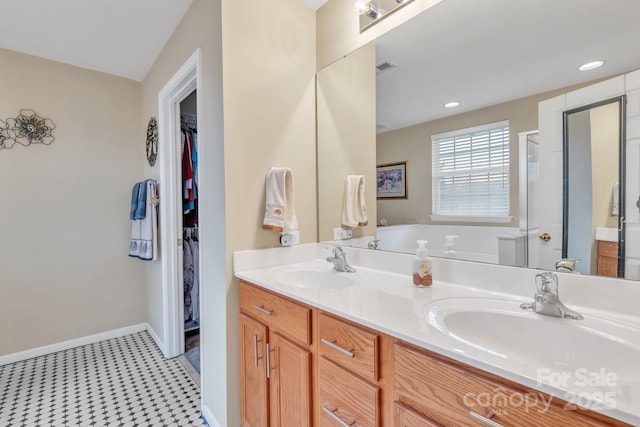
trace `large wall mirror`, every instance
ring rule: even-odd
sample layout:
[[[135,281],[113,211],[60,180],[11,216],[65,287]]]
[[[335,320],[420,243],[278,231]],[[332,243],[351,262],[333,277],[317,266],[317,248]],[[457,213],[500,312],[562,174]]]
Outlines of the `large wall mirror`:
[[[610,210],[605,219],[592,220],[590,232],[563,231],[562,114],[577,107],[561,109],[556,119],[560,144],[554,149],[560,160],[548,156],[548,138],[539,132],[540,103],[640,69],[640,56],[634,54],[640,31],[634,17],[640,16],[640,1],[620,0],[614,8],[607,0],[524,0],[489,0],[481,2],[445,0],[318,72],[318,151],[319,241],[391,251],[414,252],[417,239],[428,239],[431,255],[525,267],[552,269],[560,258],[581,258],[574,269],[584,274],[598,274],[597,237],[625,225],[623,214],[613,215],[614,188],[619,190],[617,203],[625,203],[621,193],[629,194],[629,174],[622,180],[621,133],[608,135],[608,155],[617,152],[617,182],[592,176],[591,186],[607,196],[591,195]],[[345,176],[353,174],[366,176],[369,226],[356,228],[351,239],[335,241],[334,229],[339,229]],[[406,199],[376,198],[376,166],[406,162]],[[564,234],[589,242],[587,250],[575,255],[570,245],[563,251]],[[638,278],[624,273],[624,248],[616,253],[623,270],[616,264],[614,276]],[[581,72],[579,66],[595,60],[605,61],[601,67]],[[624,117],[619,108],[614,128],[625,130]],[[558,208],[547,209],[548,198],[557,198]],[[606,105],[624,107],[623,97]],[[473,200],[467,210],[457,200]],[[576,176],[568,181],[576,185],[582,179]],[[615,93],[600,100],[604,101],[625,93]],[[580,208],[566,210],[580,216]],[[585,108],[590,116],[600,115]],[[558,172],[544,173],[551,168]]]

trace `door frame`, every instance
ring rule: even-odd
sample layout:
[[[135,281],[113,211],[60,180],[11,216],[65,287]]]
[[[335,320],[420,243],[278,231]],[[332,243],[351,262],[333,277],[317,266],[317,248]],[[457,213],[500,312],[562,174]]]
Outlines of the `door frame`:
[[[535,129],[518,133],[518,138],[519,156],[518,160],[519,164],[519,204],[520,232],[525,235],[525,257],[526,263],[525,267],[531,268],[530,264],[532,252],[530,249],[533,242],[531,242],[532,236],[532,231],[529,222],[529,179],[528,142],[530,135],[539,135],[539,130]],[[532,267],[537,267],[537,265]]]
[[[201,85],[201,74],[202,66],[201,51],[199,47],[185,62],[158,94],[159,114],[158,126],[159,130],[160,186],[160,221],[162,280],[163,342],[165,347],[161,349],[166,358],[172,358],[184,353],[184,301],[181,264],[182,256],[182,205],[177,201],[181,199],[181,162],[179,138],[180,126],[180,102]],[[196,101],[198,121],[200,124],[201,98],[198,94]]]

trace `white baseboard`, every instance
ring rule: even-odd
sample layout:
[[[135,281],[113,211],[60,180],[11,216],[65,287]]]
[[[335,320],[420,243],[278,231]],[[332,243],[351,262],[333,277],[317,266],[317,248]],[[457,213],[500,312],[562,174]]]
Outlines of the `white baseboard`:
[[[141,323],[135,325],[108,331],[62,342],[23,351],[2,356],[0,356],[0,366],[48,354],[73,348],[109,339],[132,334],[150,329],[147,323]]]
[[[203,404],[201,408],[202,415],[210,427],[222,427],[222,426],[218,421],[209,408],[209,407]]]
[[[165,346],[164,341],[160,339],[159,335],[156,332],[151,326],[151,325],[147,323],[146,328],[148,332],[151,336],[162,353],[164,355],[166,355],[166,350]]]

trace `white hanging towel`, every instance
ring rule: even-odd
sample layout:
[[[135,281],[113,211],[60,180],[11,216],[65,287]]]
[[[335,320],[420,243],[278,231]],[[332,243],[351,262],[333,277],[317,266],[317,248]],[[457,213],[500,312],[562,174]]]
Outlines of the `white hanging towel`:
[[[133,220],[129,252],[129,256],[148,261],[157,260],[157,211],[156,207],[158,200],[155,180],[146,180],[140,184],[146,186],[146,210],[144,219]]]
[[[619,214],[619,183],[617,183],[613,186],[612,193],[612,211],[611,215],[614,216],[618,216]]]
[[[355,228],[359,226],[364,226],[368,224],[367,211],[365,201],[365,179],[363,175],[347,175],[345,183],[343,208],[342,221],[342,225],[345,227]]]
[[[266,177],[265,196],[266,204],[263,224],[263,228],[283,233],[288,233],[298,230],[298,225],[295,213],[293,173],[289,168],[280,168],[272,167],[268,172]]]

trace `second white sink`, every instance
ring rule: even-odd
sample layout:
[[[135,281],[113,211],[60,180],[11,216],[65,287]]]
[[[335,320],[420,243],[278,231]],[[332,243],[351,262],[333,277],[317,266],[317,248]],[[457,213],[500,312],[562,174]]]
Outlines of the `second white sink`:
[[[455,352],[472,355],[482,353],[497,366],[517,365],[526,366],[541,383],[563,388],[580,379],[580,373],[587,377],[596,376],[595,380],[583,385],[590,391],[601,387],[597,380],[603,375],[614,375],[617,382],[616,386],[640,384],[640,368],[637,362],[640,358],[640,330],[637,326],[583,313],[584,320],[574,320],[552,317],[519,309],[521,301],[492,298],[448,298],[429,303],[424,307],[429,324],[448,338]],[[564,377],[557,375],[562,372]]]

